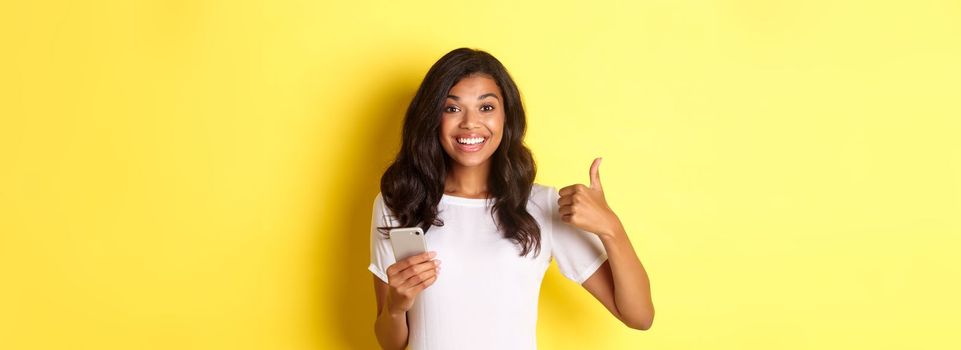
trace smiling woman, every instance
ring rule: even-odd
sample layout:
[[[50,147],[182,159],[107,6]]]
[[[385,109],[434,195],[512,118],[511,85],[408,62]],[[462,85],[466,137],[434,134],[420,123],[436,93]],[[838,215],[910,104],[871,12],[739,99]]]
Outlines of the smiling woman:
[[[401,151],[381,179],[381,194],[374,199],[371,232],[371,263],[378,310],[375,332],[383,349],[536,349],[536,326],[539,289],[548,265],[555,258],[561,273],[595,296],[613,315],[632,328],[648,329],[654,317],[648,278],[619,221],[604,199],[598,174],[599,158],[591,167],[591,186],[573,185],[559,190],[532,182],[537,171],[531,153],[523,142],[527,122],[517,87],[502,64],[487,52],[463,48],[449,52],[429,70],[405,116]],[[397,261],[385,230],[415,226],[423,228],[429,252]],[[445,275],[440,277],[441,259],[445,260]]]
[[[538,227],[531,216],[521,208],[527,203],[537,170],[531,152],[523,143],[526,126],[526,117],[518,89],[506,69],[496,58],[485,52],[462,48],[449,52],[431,67],[408,108],[404,121],[401,150],[382,178],[381,189],[385,203],[393,212],[401,226],[420,226],[426,233],[431,225],[444,225],[437,218],[437,204],[443,194],[491,197],[493,206],[508,236],[524,247],[524,254],[537,247],[539,240]],[[472,147],[461,148],[455,137],[464,135],[485,137],[480,153],[471,154]],[[481,188],[461,188],[468,177]]]

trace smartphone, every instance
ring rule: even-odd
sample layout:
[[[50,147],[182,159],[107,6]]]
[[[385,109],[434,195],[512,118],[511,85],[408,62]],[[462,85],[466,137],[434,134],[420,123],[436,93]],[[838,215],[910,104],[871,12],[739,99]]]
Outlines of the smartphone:
[[[407,228],[390,229],[389,233],[389,237],[393,249],[395,260],[400,261],[414,255],[422,254],[427,251],[426,241],[424,233],[420,227],[411,227]]]

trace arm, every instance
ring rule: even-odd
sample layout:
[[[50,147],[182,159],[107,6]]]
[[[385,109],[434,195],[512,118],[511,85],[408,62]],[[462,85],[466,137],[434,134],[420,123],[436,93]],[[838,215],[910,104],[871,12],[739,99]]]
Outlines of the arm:
[[[590,187],[579,184],[565,187],[559,191],[559,211],[562,221],[599,236],[608,255],[608,260],[581,285],[596,298],[616,317],[629,327],[641,330],[648,330],[653,323],[654,310],[647,273],[636,254],[630,241],[619,219],[607,204],[601,185],[598,172],[600,161],[600,157],[593,162],[590,172],[591,182]]]
[[[640,330],[646,330],[651,327],[654,315],[654,309],[651,297],[649,279],[626,234],[622,229],[619,233],[600,236],[608,255],[608,260],[589,278],[581,285],[596,298],[616,317],[629,327]]]
[[[383,349],[403,349],[407,346],[409,333],[406,316],[406,312],[400,313],[391,313],[386,306],[385,300],[389,286],[377,277],[373,275],[375,292],[377,299],[377,306],[378,314],[375,324],[375,331],[378,342]]]

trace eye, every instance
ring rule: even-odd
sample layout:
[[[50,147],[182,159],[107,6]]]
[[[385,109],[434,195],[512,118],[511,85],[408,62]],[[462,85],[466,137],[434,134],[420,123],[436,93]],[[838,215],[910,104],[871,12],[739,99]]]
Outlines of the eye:
[[[456,106],[447,106],[444,110],[445,112],[450,113],[455,113],[460,111],[460,109]]]
[[[494,106],[489,104],[487,104],[481,107],[481,111],[489,112],[494,110]]]

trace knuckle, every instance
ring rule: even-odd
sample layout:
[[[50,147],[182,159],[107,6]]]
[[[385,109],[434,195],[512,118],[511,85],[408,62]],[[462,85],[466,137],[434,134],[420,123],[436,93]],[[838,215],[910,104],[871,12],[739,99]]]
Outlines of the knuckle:
[[[420,273],[421,273],[432,268],[434,265],[434,263],[428,261],[428,262],[421,263],[418,267],[417,272]]]

